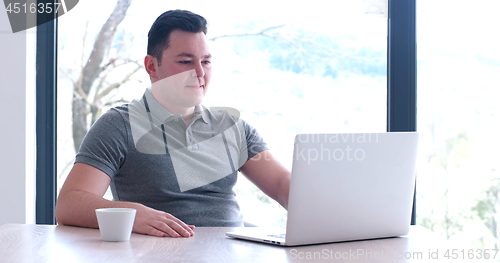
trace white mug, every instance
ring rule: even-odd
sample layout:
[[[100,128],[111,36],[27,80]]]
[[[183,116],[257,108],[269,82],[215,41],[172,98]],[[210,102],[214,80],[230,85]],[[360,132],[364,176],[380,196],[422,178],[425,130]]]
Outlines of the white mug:
[[[97,218],[102,239],[105,241],[128,241],[130,238],[136,213],[136,209],[128,208],[102,208],[95,210]]]

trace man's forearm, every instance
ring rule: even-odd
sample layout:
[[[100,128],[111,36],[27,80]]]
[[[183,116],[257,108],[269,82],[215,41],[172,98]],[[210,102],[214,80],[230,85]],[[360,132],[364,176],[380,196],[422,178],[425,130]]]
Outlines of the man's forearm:
[[[278,202],[286,209],[288,209],[289,190],[290,186],[290,175],[289,173],[287,174],[282,176],[280,181],[279,192],[279,198]]]
[[[107,200],[94,194],[88,192],[76,190],[60,193],[56,206],[56,219],[59,224],[66,225],[80,226],[85,227],[98,228],[97,218],[94,210],[100,208],[119,207],[136,208],[141,205],[139,204],[128,202],[118,202]]]

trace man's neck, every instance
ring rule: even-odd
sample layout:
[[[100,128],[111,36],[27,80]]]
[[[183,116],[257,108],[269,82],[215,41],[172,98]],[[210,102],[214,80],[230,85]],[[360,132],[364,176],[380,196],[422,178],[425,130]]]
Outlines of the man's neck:
[[[157,93],[156,89],[151,89],[151,92],[154,98],[169,112],[174,115],[180,114],[186,124],[186,127],[190,123],[192,118],[193,118],[195,111],[195,107],[180,107],[171,103],[169,103],[165,100],[164,100],[162,95]]]

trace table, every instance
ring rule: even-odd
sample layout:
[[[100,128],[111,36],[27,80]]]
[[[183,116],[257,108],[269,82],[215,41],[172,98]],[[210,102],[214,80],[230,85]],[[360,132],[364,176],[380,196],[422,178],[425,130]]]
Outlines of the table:
[[[129,242],[106,242],[101,240],[99,230],[86,228],[66,226],[40,225],[7,224],[0,226],[0,262],[62,262],[66,263],[79,262],[188,262],[367,262],[429,262],[430,254],[442,246],[444,240],[440,240],[431,231],[419,226],[412,226],[408,236],[393,238],[292,247],[282,247],[229,238],[224,234],[228,231],[234,231],[236,228],[213,227],[215,228],[199,227],[195,229],[195,236],[190,238],[160,238],[133,233]],[[439,251],[439,259],[443,257],[444,251]],[[436,263],[441,260],[431,260]]]

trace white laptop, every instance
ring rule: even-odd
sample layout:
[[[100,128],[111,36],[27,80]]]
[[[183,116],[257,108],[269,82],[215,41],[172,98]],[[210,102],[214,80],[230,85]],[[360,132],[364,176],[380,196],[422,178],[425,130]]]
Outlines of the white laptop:
[[[317,134],[298,134],[295,139],[288,209],[286,235],[277,232],[263,233],[262,228],[254,227],[242,228],[235,232],[228,232],[226,236],[285,246],[291,246],[400,236],[409,233],[415,183],[415,173],[418,139],[418,134],[414,132],[389,132],[391,133]]]

